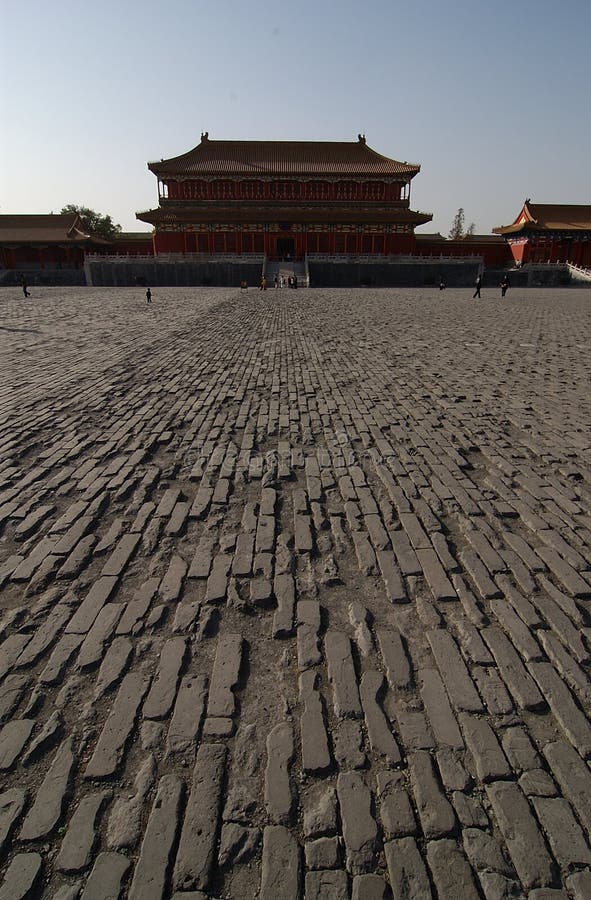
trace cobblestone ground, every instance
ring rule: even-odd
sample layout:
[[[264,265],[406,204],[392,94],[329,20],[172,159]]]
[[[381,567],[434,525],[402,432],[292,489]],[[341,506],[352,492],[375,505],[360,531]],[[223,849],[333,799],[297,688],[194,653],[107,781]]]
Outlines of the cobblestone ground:
[[[142,290],[42,289],[25,304],[16,291],[0,291],[0,520],[1,526],[0,727],[0,900],[26,897],[155,900],[162,898],[308,899],[437,898],[442,900],[591,898],[591,721],[591,397],[590,392],[591,290],[511,292],[504,302],[492,291],[473,304],[468,291],[315,291],[157,290],[148,308]]]

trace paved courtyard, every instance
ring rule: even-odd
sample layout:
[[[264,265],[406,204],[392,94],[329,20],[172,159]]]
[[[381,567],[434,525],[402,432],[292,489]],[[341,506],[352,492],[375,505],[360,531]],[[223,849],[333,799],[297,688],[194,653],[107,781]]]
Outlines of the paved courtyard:
[[[0,290],[0,848],[0,900],[34,897],[85,900],[215,898],[279,900],[532,898],[591,898],[591,457],[591,290],[492,291],[473,303],[467,290],[240,291],[232,289],[157,289],[148,307],[142,289],[35,288],[26,304],[17,289]]]

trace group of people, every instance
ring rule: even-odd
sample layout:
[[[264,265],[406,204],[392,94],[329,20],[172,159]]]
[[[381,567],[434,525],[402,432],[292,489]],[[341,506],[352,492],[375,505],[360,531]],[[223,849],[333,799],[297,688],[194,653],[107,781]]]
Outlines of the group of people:
[[[482,276],[480,273],[477,277],[475,284],[475,290],[472,299],[481,298]],[[500,284],[501,290],[501,296],[504,298],[508,289],[510,285],[509,275],[504,275]]]
[[[475,290],[472,299],[481,298],[482,275],[478,274],[475,283]],[[501,290],[501,296],[505,297],[510,284],[509,275],[504,275],[500,284]],[[439,290],[442,291],[447,287],[442,275],[440,276],[439,285]]]
[[[298,279],[296,275],[288,276],[287,279],[282,275],[275,274],[273,281],[273,284],[275,289],[287,287],[294,289],[298,289]],[[268,284],[266,276],[263,274],[259,289],[263,291],[267,290]],[[243,283],[241,285],[242,288]]]
[[[296,275],[286,277],[282,275],[275,274],[274,279],[274,289],[287,287],[292,288],[298,288],[298,280]]]

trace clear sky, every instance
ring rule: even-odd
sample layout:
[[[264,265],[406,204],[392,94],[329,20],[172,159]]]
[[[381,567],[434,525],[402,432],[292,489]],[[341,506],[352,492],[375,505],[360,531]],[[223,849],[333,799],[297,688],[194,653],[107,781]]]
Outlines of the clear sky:
[[[433,222],[420,230],[447,233],[459,205],[480,234],[513,220],[526,196],[537,202],[591,203],[591,51],[591,1],[583,0],[329,0],[109,0],[35,0],[17,3],[4,0],[0,41],[1,112],[0,129],[0,213],[57,212],[67,203],[85,205],[109,214],[127,230],[145,230],[150,227],[135,220],[135,211],[157,206],[157,184],[145,162],[184,153],[198,143],[202,131],[209,130],[210,139],[355,140],[361,130],[377,152],[423,166],[412,186],[411,207],[433,213]]]

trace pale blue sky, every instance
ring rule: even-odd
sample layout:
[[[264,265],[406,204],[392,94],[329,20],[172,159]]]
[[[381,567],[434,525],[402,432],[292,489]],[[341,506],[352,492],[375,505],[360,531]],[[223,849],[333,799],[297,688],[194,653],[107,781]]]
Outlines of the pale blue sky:
[[[183,153],[198,143],[201,131],[208,130],[211,139],[353,140],[363,130],[370,146],[387,156],[422,164],[422,170],[412,183],[411,206],[434,214],[433,223],[420,230],[448,232],[455,210],[462,205],[480,233],[513,220],[526,196],[537,202],[591,203],[591,121],[589,97],[591,81],[591,3],[586,0],[511,0],[438,2],[434,0],[356,0],[275,0],[119,0],[50,0],[14,3],[4,0],[0,44],[0,74],[3,91],[0,146],[0,213],[57,211],[67,203],[80,203],[109,214],[128,231],[148,228],[135,220],[135,212],[158,205],[156,178],[147,171],[146,161]]]

